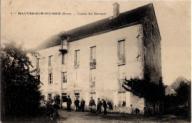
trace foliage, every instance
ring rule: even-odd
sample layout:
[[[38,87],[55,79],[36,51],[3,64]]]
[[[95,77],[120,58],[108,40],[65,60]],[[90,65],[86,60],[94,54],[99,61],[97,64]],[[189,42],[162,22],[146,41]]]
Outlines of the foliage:
[[[190,116],[190,106],[191,102],[190,104],[191,98],[190,100],[191,94],[191,82],[185,79],[180,79],[182,78],[178,79],[171,85],[175,91],[177,93],[173,95],[166,95],[164,100],[165,104],[165,112],[168,113],[176,114],[181,115]]]
[[[179,87],[175,89],[177,97],[178,101],[179,99],[178,104],[183,104],[187,102],[189,99],[190,101],[191,93],[191,86],[190,82],[188,83],[186,83],[182,81],[179,86]]]
[[[124,84],[123,85],[123,86],[126,90],[131,92],[135,95],[141,97],[142,97],[147,100],[151,102],[156,102],[162,100],[163,100],[165,92],[165,88],[162,82],[162,81],[161,79],[158,83],[160,84],[156,84],[155,82],[151,82],[143,79],[136,78],[132,79],[132,78],[129,80],[125,80]]]
[[[28,115],[35,114],[38,110],[39,105],[41,96],[39,89],[40,82],[35,76],[31,75],[30,71],[31,63],[28,58],[25,51],[20,47],[17,48],[14,43],[10,44],[6,44],[6,46],[5,47],[1,49],[1,53],[0,54],[1,59],[2,87],[2,100],[3,114],[5,116],[13,116]]]

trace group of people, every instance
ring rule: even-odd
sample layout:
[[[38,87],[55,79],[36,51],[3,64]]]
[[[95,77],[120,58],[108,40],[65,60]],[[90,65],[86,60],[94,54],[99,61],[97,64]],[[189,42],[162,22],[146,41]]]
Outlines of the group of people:
[[[74,102],[75,108],[76,111],[80,111],[84,112],[85,108],[85,100],[83,99],[81,99],[81,102],[77,96]],[[71,99],[69,95],[67,98],[67,110],[70,111],[71,111],[72,100]]]
[[[95,112],[95,107],[96,109],[96,113],[100,114],[102,111],[102,106],[103,108],[103,113],[106,114],[107,114],[107,105],[108,105],[106,101],[103,99],[102,100],[99,98],[98,97],[97,104],[96,106],[95,100],[91,97],[90,101],[89,102],[90,111],[93,112]]]
[[[106,101],[106,100],[98,98],[97,103],[97,105],[94,99],[93,98],[92,96],[89,102],[89,106],[90,112],[93,112],[91,113],[95,112],[99,114],[102,113],[102,107],[103,109],[103,113],[106,114],[107,114],[107,108],[108,106],[111,110],[112,108],[112,103]],[[83,99],[79,100],[79,97],[75,97],[77,98],[74,100],[75,111],[80,111],[84,112],[85,110],[85,100]],[[70,96],[68,96],[66,101],[67,105],[67,110],[70,111],[71,111],[72,100],[71,100]]]
[[[59,117],[58,111],[59,107],[59,101],[58,103],[56,99],[52,100],[54,99],[49,99],[46,104],[47,114],[50,118],[52,120],[57,118],[58,117]]]
[[[111,101],[98,98],[96,102],[93,98],[94,97],[91,97],[89,103],[89,109],[91,113],[94,113],[101,114],[103,110],[103,114],[106,115],[107,113],[107,108],[111,110],[113,109],[113,105]],[[59,116],[58,111],[58,110],[60,107],[61,102],[59,97],[55,97],[54,99],[48,99],[47,103],[44,103],[46,107],[48,116],[50,116],[51,119],[53,119]],[[75,111],[79,111],[84,112],[85,110],[85,100],[83,99],[79,100],[79,99],[78,95],[73,102],[75,107]],[[67,96],[66,102],[67,106],[67,111],[71,111],[72,100],[71,100],[70,96]],[[133,108],[133,107],[132,103],[130,106],[131,112],[131,114],[137,114],[137,116],[140,112],[141,111],[137,108]],[[123,108],[126,105],[124,101],[122,104]],[[45,102],[44,100],[43,102]]]

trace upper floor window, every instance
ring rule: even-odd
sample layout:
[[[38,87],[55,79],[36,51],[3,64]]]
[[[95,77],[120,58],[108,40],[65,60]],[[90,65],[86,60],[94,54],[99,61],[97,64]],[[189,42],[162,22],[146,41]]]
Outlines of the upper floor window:
[[[62,77],[61,80],[62,78],[62,83],[67,83],[67,72],[62,72],[61,75],[62,73]]]
[[[121,40],[120,41],[119,39],[117,48],[118,50],[118,65],[124,65],[126,61],[125,58],[125,39]]]
[[[37,58],[36,61],[36,65],[37,75],[41,74],[40,73],[40,67],[39,66],[40,58]]]
[[[62,54],[62,56],[61,60],[62,64],[65,64],[66,60],[66,55],[64,54]]]
[[[80,50],[75,50],[75,55],[74,62],[74,66],[75,68],[79,68],[80,64]]]
[[[36,68],[39,69],[39,64],[40,58],[37,58],[37,62],[36,60],[37,64],[36,62]]]
[[[49,73],[48,78],[49,85],[50,84],[54,83],[53,82],[53,77],[52,73]]]
[[[52,64],[52,56],[49,56],[48,59],[48,66],[51,66]]]
[[[90,72],[90,88],[93,89],[95,88],[95,84],[96,80],[95,72],[96,71],[92,70]]]
[[[92,46],[94,47],[90,47],[90,69],[95,69],[96,67],[96,46]]]

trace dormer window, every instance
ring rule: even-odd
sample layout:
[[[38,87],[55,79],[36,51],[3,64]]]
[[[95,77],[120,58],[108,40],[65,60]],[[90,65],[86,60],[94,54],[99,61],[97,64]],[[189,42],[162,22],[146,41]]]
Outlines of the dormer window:
[[[63,39],[61,42],[61,46],[59,50],[60,51],[62,55],[66,53],[67,53],[68,47],[68,43],[67,39]]]
[[[61,46],[59,50],[61,53],[61,63],[64,64],[65,62],[65,54],[67,53],[68,47],[68,39],[63,39],[61,42]]]

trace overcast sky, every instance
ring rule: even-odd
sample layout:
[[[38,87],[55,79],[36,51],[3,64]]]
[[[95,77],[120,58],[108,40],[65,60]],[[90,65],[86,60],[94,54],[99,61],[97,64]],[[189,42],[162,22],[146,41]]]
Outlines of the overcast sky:
[[[2,27],[1,34],[2,42],[13,41],[17,42],[19,44],[23,44],[27,48],[33,48],[37,46],[44,41],[54,35],[60,32],[81,26],[85,24],[111,16],[112,16],[112,3],[115,1],[109,0],[97,0],[90,2],[92,0],[83,0],[84,2],[78,0],[71,2],[68,0],[18,0],[3,0],[1,6],[2,12],[1,19],[2,19],[1,23]],[[185,0],[165,0],[157,1],[153,2],[161,35],[162,39],[161,41],[162,53],[162,63],[163,79],[166,84],[170,84],[178,77],[182,76],[190,80],[190,67],[191,69],[190,60],[190,45],[190,2]],[[121,0],[117,2],[120,4],[120,12],[127,11],[146,4],[152,1],[143,1],[141,0],[136,2],[135,0]],[[59,12],[72,13],[72,15],[18,15],[17,12]],[[103,15],[80,15],[77,13],[85,13],[89,12],[106,13]]]

